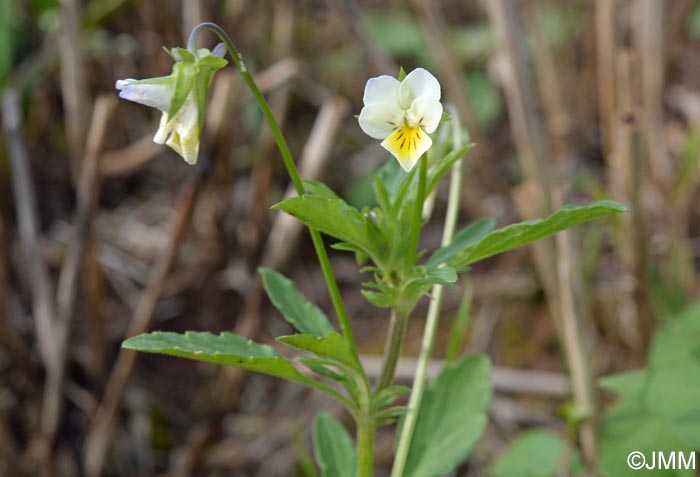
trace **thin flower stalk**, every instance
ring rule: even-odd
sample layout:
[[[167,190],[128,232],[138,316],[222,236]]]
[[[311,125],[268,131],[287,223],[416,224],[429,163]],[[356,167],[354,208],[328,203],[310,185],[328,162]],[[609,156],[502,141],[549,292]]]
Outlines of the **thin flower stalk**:
[[[432,299],[429,306],[419,357],[405,419],[400,434],[395,458],[390,477],[399,477],[403,475],[410,446],[426,384],[426,373],[431,356],[437,330],[444,292],[444,287],[440,285],[434,285],[432,291]],[[461,189],[462,171],[462,161],[461,159],[452,167],[449,197],[443,232],[442,245],[446,246],[451,242],[454,235],[459,209],[459,193]],[[463,142],[460,124],[458,119],[457,112],[452,110],[453,120],[453,147],[459,147]]]
[[[220,26],[210,22],[203,22],[193,29],[188,40],[188,50],[192,51],[196,50],[196,44],[199,34],[205,30],[210,30],[223,42],[231,57],[259,106],[270,128],[279,150],[286,168],[296,192],[302,196],[305,192],[303,184],[285,139],[273,114],[267,102],[244,63],[241,55],[228,35]],[[346,339],[358,363],[359,359],[356,348],[356,344],[349,320],[337,283],[333,274],[325,246],[319,232],[309,226],[311,238],[316,252],[343,335]]]

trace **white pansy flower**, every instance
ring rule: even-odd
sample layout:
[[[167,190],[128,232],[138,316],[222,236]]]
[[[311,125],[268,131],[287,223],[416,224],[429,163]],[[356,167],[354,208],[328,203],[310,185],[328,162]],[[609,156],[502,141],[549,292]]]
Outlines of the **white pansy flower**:
[[[387,75],[371,78],[366,85],[363,98],[364,106],[359,116],[359,124],[364,132],[375,139],[383,140],[381,145],[395,157],[405,171],[411,171],[421,156],[433,145],[429,135],[435,131],[442,117],[443,108],[440,102],[441,94],[440,84],[434,76],[423,68],[416,68],[401,81]]]
[[[198,157],[200,132],[203,122],[209,83],[214,72],[227,64],[226,60],[215,55],[206,49],[200,49],[194,54],[187,50],[177,48],[172,50],[171,54],[176,61],[171,76],[141,80],[130,79],[118,80],[115,85],[121,98],[159,109],[162,113],[159,127],[153,139],[157,144],[166,144],[174,150],[190,164],[196,163]]]
[[[192,94],[188,95],[186,100],[172,119],[169,119],[168,111],[173,93],[174,78],[167,77],[168,81],[160,83],[145,83],[130,79],[116,81],[116,88],[120,90],[119,96],[125,99],[159,109],[162,113],[159,127],[153,139],[155,143],[166,144],[178,153],[190,164],[196,163],[199,147],[199,139],[198,110]]]

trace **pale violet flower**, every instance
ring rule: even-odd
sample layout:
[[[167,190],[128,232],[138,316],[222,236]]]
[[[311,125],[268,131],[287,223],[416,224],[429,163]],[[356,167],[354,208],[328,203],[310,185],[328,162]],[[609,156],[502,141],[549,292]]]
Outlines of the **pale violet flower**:
[[[190,164],[196,163],[198,157],[200,132],[203,125],[208,89],[213,73],[227,64],[225,60],[205,49],[201,49],[194,52],[175,47],[170,53],[176,61],[171,75],[163,77],[140,80],[131,79],[119,80],[115,84],[121,98],[159,109],[162,113],[159,127],[153,139],[157,144],[166,144],[174,150]]]
[[[411,171],[421,156],[433,145],[429,135],[435,131],[442,117],[443,108],[440,102],[441,94],[440,84],[434,76],[423,68],[417,68],[411,72],[401,81],[387,75],[371,78],[366,85],[363,98],[364,106],[359,115],[359,124],[364,132],[375,139],[383,140],[381,145],[395,157],[405,171]]]

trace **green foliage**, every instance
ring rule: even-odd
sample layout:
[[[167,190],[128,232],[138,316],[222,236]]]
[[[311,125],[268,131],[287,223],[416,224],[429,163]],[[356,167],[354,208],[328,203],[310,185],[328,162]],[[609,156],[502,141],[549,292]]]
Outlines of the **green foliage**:
[[[601,469],[617,477],[658,475],[658,470],[632,470],[627,466],[626,457],[632,451],[642,452],[649,460],[655,451],[666,452],[700,450],[700,380],[700,305],[695,305],[674,318],[656,335],[649,354],[647,369],[613,375],[602,380],[600,385],[618,394],[618,399],[607,412],[600,429]],[[680,470],[666,470],[664,475],[673,476],[689,475]]]
[[[456,234],[450,244],[438,250],[430,257],[426,263],[427,266],[436,266],[442,263],[448,262],[459,252],[479,242],[490,233],[492,232],[495,224],[495,220],[491,218],[484,218],[473,223],[463,229]]]
[[[377,231],[371,220],[364,216],[356,209],[337,197],[333,198],[316,194],[306,194],[300,197],[289,198],[272,207],[281,210],[297,218],[305,224],[342,241],[354,250],[360,251],[370,256],[376,257],[380,255],[380,249],[385,241]]]
[[[352,440],[345,428],[335,419],[327,413],[318,413],[314,423],[313,438],[316,460],[321,470],[321,477],[355,477],[357,462]]]
[[[512,442],[507,451],[502,454],[489,466],[488,473],[489,477],[556,477],[567,474],[561,472],[563,468],[569,467],[567,463],[566,443],[562,438],[551,432],[540,430],[531,430],[523,432]]]
[[[282,275],[268,268],[260,268],[260,273],[263,279],[264,287],[270,300],[286,320],[302,333],[319,337],[324,337],[335,330],[325,315],[318,307],[307,300],[296,287],[294,283]]]
[[[392,307],[406,314],[410,313],[420,297],[434,284],[450,286],[456,282],[456,271],[463,271],[469,264],[496,254],[516,248],[591,219],[623,211],[625,207],[610,201],[600,201],[587,206],[565,206],[546,219],[525,222],[493,231],[493,219],[482,219],[458,233],[452,243],[434,253],[424,265],[406,264],[406,257],[412,256],[409,250],[411,230],[421,224],[413,224],[415,203],[417,199],[417,168],[406,174],[391,162],[377,173],[373,184],[378,207],[361,211],[351,206],[324,185],[316,182],[307,182],[304,187],[312,193],[279,202],[274,208],[287,212],[311,227],[340,240],[333,248],[354,252],[361,263],[368,258],[374,263],[362,270],[374,273],[374,280],[364,283],[363,295],[374,305],[380,307]],[[426,193],[430,194],[455,163],[469,151],[472,145],[452,150],[429,166],[426,181]]]
[[[346,340],[339,334],[332,332],[323,337],[306,334],[300,334],[285,336],[277,338],[278,341],[289,346],[312,353],[320,357],[331,359],[355,369],[359,370],[357,362]]]
[[[306,383],[309,379],[304,376],[286,359],[269,346],[259,344],[232,333],[223,333],[216,335],[206,332],[190,332],[182,334],[171,332],[155,332],[133,336],[122,343],[123,348],[145,352],[162,354],[236,367],[267,374],[299,382]]]
[[[486,357],[480,355],[466,357],[454,364],[447,365],[433,383],[427,388],[421,404],[405,467],[404,477],[433,477],[449,472],[466,459],[471,450],[483,431],[487,421],[487,410],[491,395],[491,388],[489,380],[489,362]]]
[[[545,219],[528,221],[512,225],[493,231],[476,243],[469,245],[453,256],[448,263],[455,268],[459,269],[470,264],[489,257],[530,243],[549,236],[573,226],[595,218],[626,211],[625,207],[612,201],[599,201],[586,206],[566,205]]]

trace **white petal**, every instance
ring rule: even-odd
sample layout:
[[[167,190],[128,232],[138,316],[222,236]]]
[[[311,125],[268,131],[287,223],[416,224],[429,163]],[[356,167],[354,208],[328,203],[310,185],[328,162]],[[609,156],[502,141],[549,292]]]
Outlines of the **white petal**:
[[[395,78],[385,75],[383,75],[378,77],[372,78],[367,81],[365,88],[363,100],[364,104],[368,105],[381,102],[393,101],[396,102],[398,98],[399,81]]]
[[[380,144],[396,158],[403,169],[408,172],[413,168],[420,158],[432,145],[432,141],[429,135],[417,128],[413,128],[405,126],[392,133]]]
[[[361,111],[358,119],[361,129],[369,136],[376,139],[383,139],[390,135],[395,129],[403,124],[403,120],[404,112],[400,109],[395,101],[387,101],[380,103],[375,103],[365,106]]]
[[[116,83],[116,88],[122,91],[118,94],[122,98],[148,106],[154,107],[162,111],[168,111],[173,92],[172,87],[165,84],[150,84],[134,83],[129,80],[121,80]]]
[[[198,158],[199,144],[199,130],[197,126],[195,129],[188,130],[186,136],[181,136],[178,132],[174,132],[167,141],[167,145],[177,152],[188,164],[195,164]]]
[[[421,127],[425,132],[429,134],[434,132],[437,128],[442,117],[443,108],[440,102],[433,98],[426,96],[420,96],[414,100],[406,114],[408,125]]]
[[[173,132],[165,143],[179,154],[190,164],[196,163],[198,155],[199,145],[199,137],[198,112],[193,95],[190,95],[173,119],[169,122],[174,128]]]
[[[168,121],[168,116],[166,112],[163,112],[161,118],[160,122],[159,127],[153,139],[154,142],[158,144],[164,144],[167,140],[171,133],[174,125]]]
[[[183,133],[187,130],[192,129],[197,126],[198,118],[198,111],[195,99],[193,94],[190,94],[176,115],[176,121],[177,123],[176,128]]]
[[[441,91],[439,82],[433,75],[423,68],[417,68],[407,75],[403,82],[401,82],[399,89],[399,96],[401,104],[407,109],[415,99],[422,96],[426,96],[438,100],[441,98]]]
[[[138,80],[132,78],[128,78],[128,79],[121,80],[117,80],[115,84],[115,88],[119,90],[121,90],[125,88],[128,84],[138,81]]]

